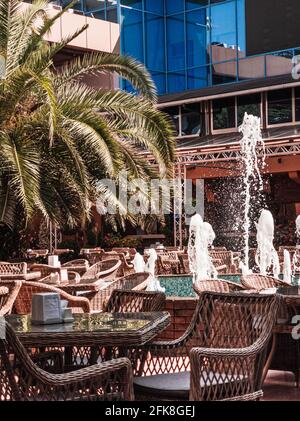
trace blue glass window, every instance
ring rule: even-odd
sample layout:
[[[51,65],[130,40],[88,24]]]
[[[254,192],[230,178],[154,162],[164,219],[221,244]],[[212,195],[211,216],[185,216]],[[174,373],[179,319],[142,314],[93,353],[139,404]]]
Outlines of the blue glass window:
[[[145,34],[146,52],[146,66],[151,70],[165,72],[165,52],[164,43],[160,40],[164,40],[164,18],[148,13],[145,16]]]
[[[186,10],[192,10],[200,7],[207,6],[208,6],[209,2],[209,0],[186,0]]]
[[[246,26],[245,5],[245,0],[237,0],[237,26],[238,24],[237,33],[237,43],[239,52],[246,52]]]
[[[268,124],[271,125],[283,124],[292,122],[293,117],[292,106],[292,89],[280,89],[282,90],[269,91],[267,96],[268,104]]]
[[[167,15],[176,13],[180,13],[183,12],[184,8],[184,1],[186,0],[165,0],[166,5],[166,9]]]
[[[142,0],[121,0],[121,4],[125,6],[127,6],[131,8],[142,10]]]
[[[147,11],[158,14],[163,15],[164,15],[164,0],[144,0],[144,7],[145,11]]]
[[[168,92],[170,93],[174,93],[183,91],[186,89],[185,76],[185,72],[183,71],[181,72],[168,73],[168,86],[167,84]]]
[[[184,17],[181,13],[180,15],[176,15],[167,18],[167,49],[168,69],[169,71],[180,70],[185,68],[185,55],[184,32]]]
[[[229,97],[231,98],[226,98],[215,100],[213,102],[213,126],[214,130],[227,129],[236,127],[235,108],[235,97]]]
[[[217,4],[211,7],[211,39],[212,49],[214,46],[219,47],[223,47],[218,49],[216,47],[217,54],[212,54],[213,61],[223,61],[227,60],[236,59],[237,54],[236,51],[237,38],[236,23],[236,13],[235,2],[225,2],[227,3]]]
[[[157,88],[157,91],[161,94],[167,93],[166,92],[166,77],[165,73],[153,73],[152,76],[154,81]]]
[[[202,67],[193,69],[189,69],[187,74],[188,80],[188,89],[198,89],[207,87],[210,83],[210,66],[204,66]]]
[[[187,42],[187,63],[188,67],[197,67],[203,65],[207,63],[209,58],[207,55],[207,38],[206,15],[206,8],[205,8],[190,12],[186,14],[186,22],[187,30],[186,28]]]
[[[143,37],[142,12],[136,11],[131,10],[123,7],[122,12],[122,46],[127,55],[130,55],[140,61],[144,62],[143,47]]]

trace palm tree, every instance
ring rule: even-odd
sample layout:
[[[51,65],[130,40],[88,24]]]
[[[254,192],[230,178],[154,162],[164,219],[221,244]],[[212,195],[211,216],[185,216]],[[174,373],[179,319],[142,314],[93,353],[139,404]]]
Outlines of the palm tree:
[[[44,38],[58,18],[78,1],[72,2],[52,18],[47,15],[48,0],[35,0],[29,8],[21,8],[21,0],[0,0],[0,222],[12,227],[16,219],[16,212],[24,213],[27,223],[36,212],[40,212],[44,217],[62,225],[76,226],[85,217],[89,217],[91,203],[95,200],[98,183],[104,177],[115,179],[121,170],[127,170],[131,178],[142,178],[147,180],[153,176],[166,177],[171,174],[174,157],[173,129],[169,118],[156,108],[156,88],[149,74],[142,64],[129,57],[103,53],[90,53],[79,57],[59,68],[54,67],[54,56],[86,29],[86,25],[72,35],[55,44],[45,43]],[[98,75],[102,73],[115,73],[129,81],[137,91],[136,95],[117,90],[94,89],[84,84],[86,75]],[[149,152],[157,165],[150,165],[142,151]],[[116,200],[111,193],[105,191],[109,200]]]

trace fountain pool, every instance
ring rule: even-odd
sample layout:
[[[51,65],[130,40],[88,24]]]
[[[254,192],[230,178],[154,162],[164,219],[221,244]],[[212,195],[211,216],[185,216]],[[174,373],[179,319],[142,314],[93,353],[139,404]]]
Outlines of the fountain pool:
[[[190,298],[194,298],[197,296],[193,289],[193,279],[192,275],[167,275],[158,277],[160,282],[161,287],[165,288],[165,293],[167,297]],[[220,274],[217,278],[235,282],[240,284],[241,274]],[[299,276],[293,278],[292,284],[297,285]],[[279,274],[279,279],[283,280],[284,276],[283,274]]]
[[[191,297],[195,298],[196,294],[193,289],[193,277],[190,275],[167,275],[163,276],[159,276],[160,285],[165,288],[165,293],[167,297]],[[240,279],[241,275],[239,274],[230,274],[226,275],[219,275],[218,278],[234,282],[240,283]]]

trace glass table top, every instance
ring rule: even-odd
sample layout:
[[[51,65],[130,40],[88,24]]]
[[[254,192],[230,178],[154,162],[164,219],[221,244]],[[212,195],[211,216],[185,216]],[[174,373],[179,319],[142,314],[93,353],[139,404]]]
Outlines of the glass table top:
[[[154,312],[152,313],[105,313],[83,314],[73,314],[74,320],[73,322],[65,323],[60,323],[44,325],[37,325],[31,322],[31,315],[10,315],[5,318],[12,326],[17,333],[25,334],[36,333],[75,333],[86,333],[109,332],[114,333],[133,332],[137,332],[151,326],[155,320],[164,316],[167,312]]]

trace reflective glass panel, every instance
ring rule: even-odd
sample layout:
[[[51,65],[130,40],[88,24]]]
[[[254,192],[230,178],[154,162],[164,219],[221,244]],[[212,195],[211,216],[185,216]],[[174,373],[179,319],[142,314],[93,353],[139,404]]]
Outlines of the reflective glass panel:
[[[140,61],[144,61],[143,50],[143,35],[142,14],[141,12],[123,8],[122,11],[122,43],[123,51]]]
[[[121,0],[121,5],[122,5],[138,9],[142,9],[142,0]]]
[[[200,7],[207,6],[208,6],[209,2],[209,0],[186,0],[186,10],[192,10]]]
[[[171,93],[180,92],[186,89],[185,76],[185,72],[171,72],[173,73],[168,73],[168,92]]]
[[[146,65],[150,70],[163,71],[165,70],[165,54],[164,43],[161,42],[164,38],[164,18],[146,12],[145,17],[145,32],[146,52]]]
[[[300,88],[298,87],[296,88],[295,89],[295,115],[296,121],[300,121]]]
[[[229,98],[224,98],[216,100],[213,100],[213,126],[214,130],[227,129],[236,127],[235,114],[235,100],[234,96]]]
[[[165,0],[166,7],[166,11],[167,15],[174,13],[178,13],[183,12],[184,8],[184,1],[186,0]]]
[[[292,122],[292,89],[281,89],[283,90],[269,91],[268,94],[268,124],[272,125],[281,124]]]
[[[155,13],[162,15],[164,14],[164,0],[144,0],[144,8],[145,10],[150,12]]]
[[[201,104],[198,103],[194,104],[185,104],[181,106],[181,134],[182,136],[189,135],[197,135],[200,133],[201,125],[201,120],[200,105]]]
[[[187,43],[186,47],[187,53],[187,63],[188,67],[197,67],[206,64],[208,60],[207,51],[207,36],[208,34],[206,24],[206,14],[207,8],[197,10],[193,11],[186,14],[186,31]]]
[[[185,56],[184,33],[184,18],[181,14],[167,18],[167,47],[168,69],[169,71],[180,70],[185,68]]]
[[[244,114],[246,113],[251,114],[258,117],[261,117],[261,94],[257,94],[245,95],[237,97],[237,104],[238,124],[239,127],[242,123],[244,118]]]
[[[204,66],[202,67],[188,70],[187,77],[188,75],[188,89],[196,89],[206,87],[209,85],[210,75],[210,66]]]
[[[179,107],[177,106],[174,107],[170,107],[162,109],[162,111],[166,113],[170,116],[172,121],[173,121],[175,130],[178,136],[179,132],[179,117],[180,119],[179,112]]]
[[[218,4],[211,7],[211,40],[212,46],[217,46],[222,48],[219,54],[227,55],[227,60],[234,59],[236,58],[236,13],[235,2],[225,2],[227,3]],[[215,61],[221,61],[225,59],[221,57],[215,57]],[[226,48],[225,52],[221,51]]]

